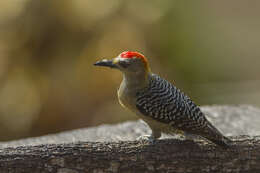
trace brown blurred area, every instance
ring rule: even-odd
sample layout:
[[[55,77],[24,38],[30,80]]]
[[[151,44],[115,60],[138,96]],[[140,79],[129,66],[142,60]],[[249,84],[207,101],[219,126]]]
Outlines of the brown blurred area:
[[[105,123],[114,123],[137,118],[119,106],[117,99],[116,92],[122,77],[120,73],[112,70],[94,67],[92,63],[103,58],[111,58],[126,50],[139,51],[148,57],[154,72],[173,82],[199,104],[247,104],[260,105],[260,19],[260,1],[223,1],[208,1],[204,0],[188,1],[156,0],[152,1],[142,0],[72,0],[55,1],[51,0],[38,1],[32,0],[9,0],[0,2],[0,137],[1,141],[33,136],[37,136],[66,130],[99,125]]]

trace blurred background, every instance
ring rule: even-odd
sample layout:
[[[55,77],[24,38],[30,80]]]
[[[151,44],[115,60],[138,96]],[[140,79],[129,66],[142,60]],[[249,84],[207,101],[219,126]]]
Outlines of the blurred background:
[[[172,82],[186,93],[199,105],[224,104],[251,104],[260,107],[260,19],[260,1],[229,0],[209,1],[205,0],[189,1],[157,0],[152,1],[144,0],[66,0],[60,1],[46,0],[42,1],[30,0],[9,0],[0,2],[0,141],[11,140],[25,137],[36,136],[84,127],[94,126],[106,123],[115,123],[137,118],[119,106],[116,93],[122,78],[120,73],[112,70],[94,67],[92,63],[103,58],[111,58],[126,50],[139,51],[146,55],[150,61],[153,71]]]

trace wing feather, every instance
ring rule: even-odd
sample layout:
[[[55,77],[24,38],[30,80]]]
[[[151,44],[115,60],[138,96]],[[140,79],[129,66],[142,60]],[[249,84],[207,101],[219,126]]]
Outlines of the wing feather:
[[[175,128],[185,131],[192,131],[190,130],[196,131],[196,129],[200,129],[206,125],[206,119],[202,112],[200,111],[199,107],[194,104],[188,96],[187,96],[173,85],[167,81],[157,75],[153,74],[150,78],[149,86],[141,91],[137,93],[137,98],[136,107],[143,115],[148,116],[154,119],[164,123],[169,123]]]

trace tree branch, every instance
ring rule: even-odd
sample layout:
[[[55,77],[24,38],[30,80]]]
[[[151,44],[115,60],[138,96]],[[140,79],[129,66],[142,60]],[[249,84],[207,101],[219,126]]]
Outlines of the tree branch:
[[[236,143],[239,147],[229,150],[223,150],[212,145],[200,142],[184,141],[177,139],[165,139],[157,141],[155,144],[149,144],[138,141],[131,141],[104,143],[98,142],[82,142],[66,144],[52,144],[29,147],[7,148],[0,151],[0,162],[1,172],[5,173],[28,172],[59,172],[66,173],[101,172],[181,172],[232,172],[260,172],[260,137],[251,138],[247,136],[235,138]]]

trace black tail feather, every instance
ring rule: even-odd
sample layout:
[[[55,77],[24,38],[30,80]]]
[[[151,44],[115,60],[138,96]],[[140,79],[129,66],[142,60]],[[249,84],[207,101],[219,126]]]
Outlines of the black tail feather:
[[[233,145],[233,141],[230,139],[226,137],[217,129],[209,122],[208,127],[206,131],[206,132],[203,137],[204,137],[217,145],[223,148],[228,149],[226,148],[231,148]]]
[[[228,138],[224,136],[222,136],[222,139],[210,138],[206,138],[215,144],[221,147],[222,148],[227,149],[232,147],[233,145],[232,139],[231,141],[229,138]]]

